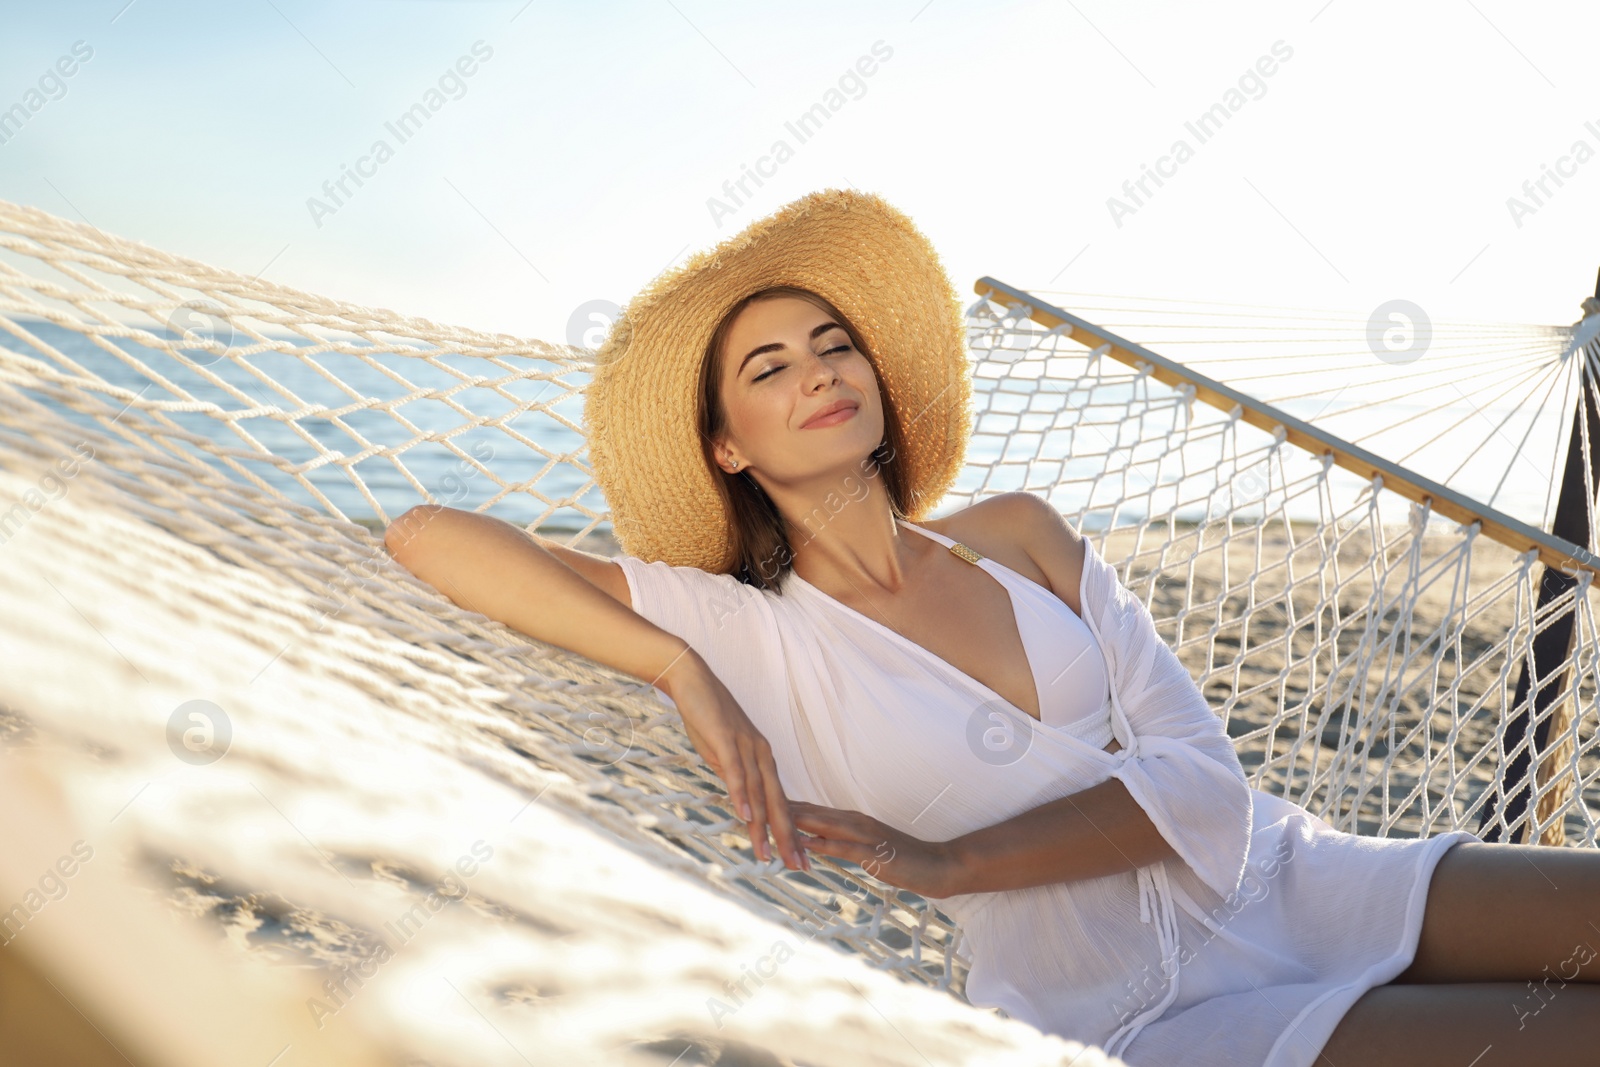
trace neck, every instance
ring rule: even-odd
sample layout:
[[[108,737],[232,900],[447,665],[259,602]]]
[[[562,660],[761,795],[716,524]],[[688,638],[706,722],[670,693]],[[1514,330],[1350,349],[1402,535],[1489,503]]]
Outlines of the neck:
[[[845,499],[842,507],[819,507],[797,515],[783,510],[793,556],[792,568],[803,580],[824,591],[851,589],[859,596],[870,597],[876,590],[890,595],[899,592],[928,550],[921,537],[906,534],[896,521],[881,483],[873,483],[867,495],[858,500]]]

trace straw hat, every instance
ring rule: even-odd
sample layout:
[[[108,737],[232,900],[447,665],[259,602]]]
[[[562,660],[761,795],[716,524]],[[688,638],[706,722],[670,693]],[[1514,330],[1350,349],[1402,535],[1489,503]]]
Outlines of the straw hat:
[[[906,448],[890,462],[903,463],[915,504],[909,519],[919,521],[955,482],[962,466],[973,417],[963,309],[931,242],[904,215],[875,194],[827,188],[800,198],[655,279],[628,302],[597,352],[594,375],[585,395],[584,414],[594,475],[611,509],[616,537],[625,555],[723,574],[736,569],[729,516],[702,450],[695,416],[701,361],[716,325],[733,305],[752,292],[777,284],[803,287],[828,300],[857,327],[871,355],[889,402],[902,420]]]

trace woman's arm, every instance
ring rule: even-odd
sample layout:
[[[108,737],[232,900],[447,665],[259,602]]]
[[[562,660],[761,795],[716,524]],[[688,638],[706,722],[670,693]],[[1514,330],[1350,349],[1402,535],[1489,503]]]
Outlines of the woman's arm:
[[[945,853],[946,895],[1019,889],[1060,882],[1071,882],[1125,872],[1177,855],[1120,780],[1108,779],[1092,787],[1046,803],[1004,821],[938,844]]]
[[[747,822],[753,848],[764,861],[772,858],[767,839],[768,827],[791,869],[806,865],[795,844],[795,832],[768,743],[693,646],[632,610],[625,576],[614,562],[560,548],[561,555],[512,524],[480,514],[424,504],[401,515],[385,532],[385,546],[398,562],[458,605],[503,623],[535,639],[563,648],[648,682],[674,700],[694,748],[726,784],[734,810]]]
[[[1046,803],[1001,822],[943,842],[920,840],[860,812],[790,801],[796,826],[812,836],[800,838],[807,850],[851,861],[890,885],[935,898],[1073,882],[1128,871],[1177,855],[1119,779],[1108,779],[1092,787]]]
[[[514,525],[488,516],[432,505],[418,505],[390,524],[385,533],[385,545],[394,559],[459,606],[501,622],[537,640],[564,648],[643,680],[672,696],[672,684],[680,675],[706,666],[685,640],[659,628],[598,587]]]

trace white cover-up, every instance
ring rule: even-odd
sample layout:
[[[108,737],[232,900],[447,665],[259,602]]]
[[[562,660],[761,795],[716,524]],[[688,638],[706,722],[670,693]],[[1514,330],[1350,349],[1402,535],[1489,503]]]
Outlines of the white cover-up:
[[[1429,880],[1446,848],[1476,836],[1461,829],[1418,840],[1345,834],[1298,805],[1249,786],[1231,741],[1190,675],[1156,631],[1152,617],[1085,537],[1081,620],[1049,589],[986,557],[977,563],[1009,592],[1040,700],[1040,721],[915,643],[788,573],[781,595],[694,568],[619,556],[636,613],[693,646],[771,744],[784,791],[792,799],[860,811],[922,840],[948,840],[1116,777],[1151,819],[1178,856],[1120,874],[1032,888],[948,897],[935,902],[962,925],[968,1001],[1072,1039],[1101,1046],[1134,1066],[1299,1067],[1311,1064],[1346,1011],[1366,990],[1396,978],[1414,959]],[[1080,641],[1086,623],[1103,666],[1053,649]],[[1083,691],[1106,683],[1101,715],[1083,716]],[[901,525],[950,547],[952,539],[903,520]],[[1104,751],[1113,735],[1123,748]]]

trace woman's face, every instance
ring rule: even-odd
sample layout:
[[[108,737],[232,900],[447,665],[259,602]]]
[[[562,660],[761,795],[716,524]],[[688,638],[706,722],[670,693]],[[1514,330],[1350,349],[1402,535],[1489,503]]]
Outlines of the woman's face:
[[[731,458],[739,461],[738,473],[752,469],[773,483],[794,484],[847,467],[854,472],[884,439],[884,416],[875,371],[865,355],[854,346],[848,333],[827,310],[798,297],[784,296],[752,302],[732,322],[721,357],[720,388],[728,428],[713,453],[724,470],[731,469]],[[806,425],[820,410],[841,400],[856,406],[852,413]]]

